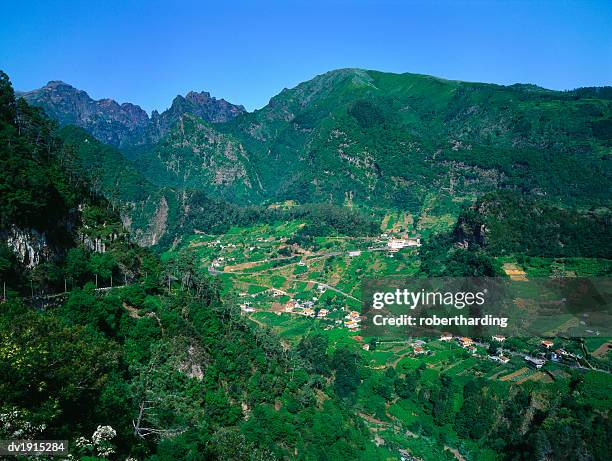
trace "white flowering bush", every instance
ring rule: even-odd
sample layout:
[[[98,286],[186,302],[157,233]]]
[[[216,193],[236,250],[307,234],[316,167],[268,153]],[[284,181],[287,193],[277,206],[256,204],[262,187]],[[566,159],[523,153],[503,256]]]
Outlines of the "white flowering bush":
[[[99,425],[96,430],[92,436],[92,442],[96,445],[104,442],[109,441],[116,436],[116,431],[110,426],[101,426]]]
[[[46,426],[45,424],[36,424],[30,421],[31,415],[25,411],[15,409],[0,413],[0,438],[7,439],[35,439],[45,430]]]
[[[111,441],[116,435],[116,431],[110,426],[103,426],[99,425],[92,435],[91,440],[84,437],[80,437],[75,440],[75,446],[79,449],[78,451],[82,454],[91,454],[99,457],[106,458],[115,453],[114,447]]]

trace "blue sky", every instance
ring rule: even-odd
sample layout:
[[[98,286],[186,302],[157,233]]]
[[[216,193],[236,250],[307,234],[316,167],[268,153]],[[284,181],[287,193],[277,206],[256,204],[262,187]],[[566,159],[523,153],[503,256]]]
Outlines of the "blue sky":
[[[433,1],[316,0],[302,1],[129,1],[4,1],[0,18],[0,68],[8,73],[18,91],[36,88],[58,78],[88,92],[94,98],[110,97],[120,102],[134,102],[148,111],[166,109],[175,95],[201,89],[250,109],[261,108],[276,93],[326,71],[343,67],[356,67],[395,72],[416,72],[454,79],[509,84],[518,82],[531,83],[554,89],[569,89],[581,86],[612,85],[612,1]]]

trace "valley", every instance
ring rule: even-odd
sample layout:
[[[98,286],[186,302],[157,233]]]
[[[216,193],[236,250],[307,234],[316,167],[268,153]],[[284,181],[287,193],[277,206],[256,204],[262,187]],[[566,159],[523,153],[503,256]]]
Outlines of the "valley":
[[[330,235],[318,237],[301,246],[296,236],[308,223],[297,220],[245,227],[233,227],[223,234],[211,235],[196,233],[162,256],[162,261],[181,272],[180,265],[190,261],[202,272],[208,272],[221,282],[223,295],[239,304],[243,317],[278,336],[286,347],[300,347],[308,337],[322,338],[330,351],[347,349],[356,351],[364,371],[360,372],[362,382],[355,396],[355,406],[377,447],[375,456],[393,460],[398,453],[410,459],[447,460],[450,453],[456,459],[497,460],[495,451],[463,438],[457,425],[440,424],[439,414],[430,408],[437,405],[421,395],[411,394],[418,388],[436,387],[440,378],[451,382],[450,412],[466,411],[466,398],[457,390],[475,379],[500,392],[521,393],[517,386],[543,400],[536,404],[544,408],[548,405],[545,401],[567,384],[573,370],[582,370],[592,379],[610,379],[609,359],[585,362],[584,353],[591,357],[606,344],[607,338],[589,338],[582,342],[567,338],[555,340],[555,347],[574,355],[570,358],[550,360],[540,369],[529,365],[526,356],[546,356],[546,351],[539,338],[502,338],[503,344],[488,338],[465,345],[464,338],[417,338],[393,339],[372,337],[360,329],[360,283],[366,277],[418,276],[420,269],[420,245],[408,246],[409,236],[432,235],[449,229],[445,216],[417,220],[410,213],[390,212],[383,216],[378,234],[373,236]],[[578,277],[608,274],[612,268],[610,260],[590,258],[533,258],[515,255],[496,257],[495,264],[509,276],[525,280],[529,277],[556,276]],[[398,391],[398,384],[403,379],[410,380],[407,391]],[[405,239],[406,247],[393,249],[393,243]],[[424,227],[415,228],[415,222]]]
[[[607,337],[555,334],[567,319],[551,318],[546,337],[375,337],[363,329],[362,282],[371,277],[500,277],[518,281],[546,278],[609,277],[612,272],[610,137],[612,106],[609,88],[585,88],[562,93],[528,85],[505,86],[453,81],[417,74],[394,74],[358,69],[338,69],[281,92],[253,113],[199,91],[176,97],[168,111],[150,117],[137,106],[92,99],[86,93],[60,82],[15,96],[7,76],[2,73],[2,167],[0,220],[0,278],[7,288],[0,305],[0,370],[12,370],[0,375],[1,417],[33,436],[61,436],[76,441],[109,424],[117,432],[108,446],[121,455],[152,460],[198,459],[243,460],[235,446],[251,454],[249,459],[463,461],[505,461],[514,459],[607,459],[612,357]],[[108,459],[103,447],[93,443],[75,448],[74,456]],[[1,425],[0,436],[13,435]]]

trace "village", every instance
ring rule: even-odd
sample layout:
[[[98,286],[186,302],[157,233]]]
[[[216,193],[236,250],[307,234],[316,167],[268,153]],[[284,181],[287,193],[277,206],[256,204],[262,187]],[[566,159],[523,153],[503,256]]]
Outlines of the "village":
[[[360,313],[362,307],[359,280],[370,272],[378,277],[397,274],[408,275],[418,266],[418,251],[421,245],[421,236],[411,229],[411,220],[403,215],[386,216],[381,226],[382,231],[378,236],[354,238],[338,236],[317,238],[316,248],[302,248],[291,240],[304,224],[296,221],[281,223],[272,227],[237,228],[223,235],[214,236],[198,233],[192,238],[187,249],[196,253],[210,274],[220,278],[229,290],[237,291],[241,313],[247,317],[270,325],[291,324],[291,318],[315,321],[321,331],[344,330],[348,336],[359,336],[363,319]],[[566,366],[581,366],[581,355],[561,348],[553,348],[552,342],[544,340],[541,345],[542,350],[515,350],[505,346],[505,337],[496,335],[486,341],[444,334],[434,340],[443,343],[452,341],[470,355],[504,365],[518,358],[529,367],[539,370],[548,362]],[[424,339],[407,340],[413,356],[425,356],[432,353]],[[504,269],[512,279],[525,279],[525,274],[517,266],[505,265]],[[368,352],[370,344],[363,344],[363,349]],[[280,318],[276,321],[270,315]],[[498,347],[490,347],[490,342]]]
[[[345,328],[353,332],[357,330],[361,321],[358,310],[361,306],[359,280],[373,266],[377,266],[376,274],[399,273],[414,264],[421,239],[419,235],[411,235],[402,227],[389,229],[375,237],[323,237],[318,239],[316,248],[303,248],[291,241],[291,237],[302,227],[303,223],[292,222],[280,224],[273,229],[242,229],[220,236],[208,236],[199,232],[192,239],[188,248],[199,256],[201,263],[207,266],[208,273],[218,277],[226,283],[229,289],[237,290],[241,311],[248,316],[261,312],[299,316],[327,321],[325,328]]]
[[[520,386],[550,385],[568,380],[573,370],[610,373],[588,360],[580,344],[569,339],[552,336],[545,338],[513,338],[498,334],[485,337],[471,337],[450,333],[427,337],[381,338],[368,335],[362,310],[361,280],[366,277],[404,277],[418,274],[423,235],[408,224],[410,219],[397,215],[385,220],[378,235],[370,237],[350,237],[337,235],[315,238],[306,246],[295,238],[305,224],[299,221],[235,228],[222,235],[195,234],[183,249],[196,256],[201,268],[219,281],[226,293],[234,295],[242,315],[250,321],[274,332],[287,347],[311,335],[325,335],[331,349],[346,347],[356,351],[366,369],[383,374],[392,369],[401,377],[422,368],[425,380],[436,380],[442,373],[462,382],[478,377],[501,384]],[[402,435],[413,422],[424,415],[408,399],[391,402],[378,416],[368,409],[366,401],[359,403],[365,407],[360,415],[376,441],[382,444],[396,444],[398,457],[407,461],[422,461],[427,458],[415,454],[436,449],[427,438]],[[503,269],[511,280],[527,281],[528,269],[509,258],[502,261]],[[443,449],[460,461],[461,455],[451,446]]]

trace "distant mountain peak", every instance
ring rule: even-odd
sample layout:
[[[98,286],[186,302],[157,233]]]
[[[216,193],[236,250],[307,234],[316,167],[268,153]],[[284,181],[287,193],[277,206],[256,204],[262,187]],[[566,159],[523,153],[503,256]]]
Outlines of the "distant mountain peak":
[[[216,99],[215,97],[211,97],[209,92],[202,91],[202,92],[189,91],[186,95],[185,98],[186,99],[194,102],[205,103],[212,99],[214,102]]]
[[[215,123],[225,122],[246,111],[243,106],[232,104],[223,99],[217,99],[208,92],[189,91],[185,96],[179,95],[174,98],[170,108],[161,113],[153,111],[150,118],[140,106],[130,103],[119,103],[109,98],[94,100],[86,92],[60,80],[52,80],[40,89],[19,93],[28,103],[43,108],[48,115],[56,120],[62,125],[75,125],[84,128],[100,141],[119,147],[133,146],[155,142],[171,129],[185,113],[193,114],[208,122]]]
[[[242,112],[246,112],[245,108],[241,105],[236,105],[229,102],[222,98],[218,99],[206,91],[196,92],[198,91],[189,91],[185,96],[179,95],[176,96],[173,101],[172,106],[186,102],[193,104],[197,106],[217,105],[230,110],[235,115]],[[225,120],[217,120],[220,121],[227,121]],[[209,121],[215,121],[214,119]]]
[[[51,80],[42,88],[50,88],[63,87],[74,88],[73,86],[61,80]]]
[[[160,114],[156,112],[152,113],[151,121],[153,120],[159,137],[161,137],[169,131],[178,121],[182,115],[189,114],[197,116],[210,123],[223,123],[247,111],[242,105],[235,105],[230,103],[223,99],[212,98],[209,92],[202,91],[202,92],[189,91],[185,96],[177,95],[172,102],[170,108]]]

